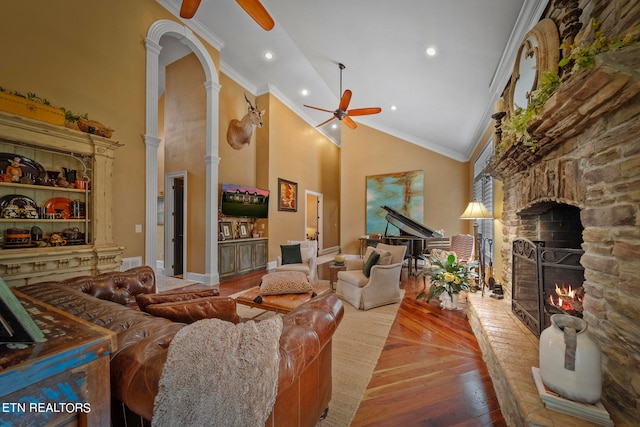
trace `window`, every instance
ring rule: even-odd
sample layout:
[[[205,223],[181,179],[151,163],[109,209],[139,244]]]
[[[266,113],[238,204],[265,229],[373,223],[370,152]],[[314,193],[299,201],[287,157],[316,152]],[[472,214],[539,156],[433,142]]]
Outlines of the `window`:
[[[491,140],[482,151],[474,163],[473,200],[482,202],[489,212],[494,215],[494,202],[493,179],[489,174],[484,171],[490,161],[493,150],[493,141]],[[482,257],[485,261],[485,265],[488,265],[489,259],[493,259],[493,252],[494,224],[493,219],[480,219],[478,222],[478,232],[480,240],[479,252],[482,252]]]

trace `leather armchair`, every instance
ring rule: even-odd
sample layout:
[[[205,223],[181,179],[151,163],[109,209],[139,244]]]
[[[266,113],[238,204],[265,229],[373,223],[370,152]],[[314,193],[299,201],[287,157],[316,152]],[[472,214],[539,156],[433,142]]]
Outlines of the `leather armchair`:
[[[390,245],[379,243],[376,248],[368,247],[364,259],[350,259],[346,261],[346,271],[338,271],[338,280],[336,290],[337,295],[357,308],[365,310],[384,305],[399,302],[401,298],[399,286],[403,260],[407,248],[403,245]],[[363,271],[365,261],[374,249],[381,254],[380,263],[375,265],[371,268],[370,277],[366,277]],[[389,259],[390,252],[390,261],[384,261],[385,256]]]
[[[310,283],[315,283],[317,279],[317,241],[309,241],[311,240],[301,241],[290,240],[286,243],[289,245],[300,244],[302,260],[302,263],[290,264],[282,264],[282,255],[277,255],[277,264],[276,271],[296,271],[305,273]]]

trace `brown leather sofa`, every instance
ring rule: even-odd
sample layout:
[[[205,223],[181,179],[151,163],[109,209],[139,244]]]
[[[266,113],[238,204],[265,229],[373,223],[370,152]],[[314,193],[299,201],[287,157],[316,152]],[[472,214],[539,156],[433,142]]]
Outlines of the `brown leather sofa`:
[[[112,425],[150,424],[153,412],[153,404],[169,345],[173,337],[185,324],[154,316],[136,308],[136,295],[156,293],[155,277],[152,269],[145,266],[122,272],[107,273],[94,277],[88,276],[71,279],[61,282],[48,282],[19,287],[20,291],[81,318],[117,332],[118,348],[111,357]],[[315,426],[318,420],[325,415],[331,395],[331,339],[343,316],[342,302],[333,294],[315,298],[283,317],[284,326],[280,340],[280,353],[278,393],[273,410],[267,422],[266,426]],[[235,301],[231,300],[234,314],[228,311],[229,299],[217,296],[206,290],[204,295],[194,295],[182,305],[172,296],[169,301],[156,299],[162,294],[140,297],[142,307],[160,306],[162,313],[181,316],[190,311],[184,308],[189,304],[195,304],[202,318],[221,311],[223,317],[235,315]]]

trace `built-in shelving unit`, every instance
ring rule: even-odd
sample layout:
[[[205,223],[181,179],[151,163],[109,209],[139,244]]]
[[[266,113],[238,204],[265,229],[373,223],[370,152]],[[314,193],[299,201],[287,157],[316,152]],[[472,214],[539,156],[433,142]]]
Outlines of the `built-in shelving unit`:
[[[87,183],[83,189],[52,185],[50,176],[39,176],[35,183],[0,182],[0,198],[13,195],[22,196],[35,202],[38,214],[9,216],[0,209],[0,275],[11,287],[50,280],[59,280],[85,274],[92,275],[119,269],[123,248],[114,244],[112,232],[112,172],[115,150],[122,145],[113,140],[67,128],[0,112],[0,153],[9,153],[29,159],[47,171],[58,171],[62,176],[65,169],[76,171],[77,179]],[[33,226],[42,231],[42,239],[33,239],[27,244],[12,245],[5,240],[6,230],[13,228],[32,230]],[[46,241],[52,234],[69,235],[73,232],[77,238],[52,245]],[[52,209],[52,200],[62,200],[75,208]]]

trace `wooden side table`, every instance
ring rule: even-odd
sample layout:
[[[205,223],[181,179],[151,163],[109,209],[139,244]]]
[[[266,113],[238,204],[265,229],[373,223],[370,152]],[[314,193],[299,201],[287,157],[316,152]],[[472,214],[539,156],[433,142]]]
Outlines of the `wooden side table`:
[[[346,270],[346,263],[338,264],[334,262],[331,262],[329,268],[330,268],[329,275],[329,280],[332,292],[333,291],[335,291],[335,284],[337,281],[337,276],[339,271],[343,271]]]
[[[45,335],[46,341],[32,344],[0,343],[0,425],[34,425],[55,426],[68,425],[91,426],[110,426],[110,373],[109,369],[110,355],[117,347],[116,334],[111,331],[80,319],[13,289],[14,293]]]

